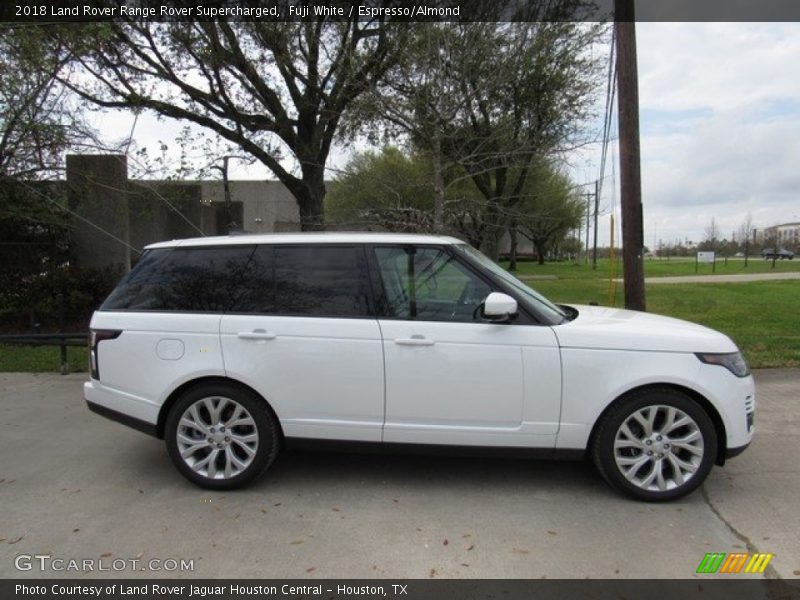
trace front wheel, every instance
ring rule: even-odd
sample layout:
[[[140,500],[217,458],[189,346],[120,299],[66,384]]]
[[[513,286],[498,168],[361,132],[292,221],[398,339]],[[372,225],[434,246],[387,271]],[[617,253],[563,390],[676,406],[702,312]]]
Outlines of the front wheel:
[[[248,390],[229,384],[221,383],[201,386],[191,389],[178,399],[170,411],[165,425],[165,435],[168,452],[174,464],[187,479],[202,487],[218,490],[234,489],[252,481],[269,467],[278,453],[279,432],[276,420],[264,401]]]
[[[706,412],[695,401],[679,391],[665,388],[644,391],[621,400],[603,416],[593,441],[592,456],[599,471],[612,486],[634,498],[649,501],[668,501],[684,496],[699,487],[708,475],[716,459],[717,451],[717,436],[714,426]]]

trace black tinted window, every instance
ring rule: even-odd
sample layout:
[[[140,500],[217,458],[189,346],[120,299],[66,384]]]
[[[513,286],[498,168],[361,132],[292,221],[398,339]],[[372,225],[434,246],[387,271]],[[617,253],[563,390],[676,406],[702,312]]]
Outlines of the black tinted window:
[[[260,314],[347,317],[365,316],[369,314],[369,292],[362,248],[338,246],[282,246],[264,245],[257,248],[238,246],[215,248],[160,249],[148,251],[103,304],[102,309],[207,312],[230,312]]]
[[[274,308],[275,314],[321,316],[355,317],[368,315],[368,283],[364,266],[364,253],[362,247],[326,246],[313,245],[305,246],[274,247],[275,304]]]
[[[247,278],[252,266],[250,258],[254,250],[254,246],[231,246],[212,248],[173,248],[150,250],[142,258],[137,265],[122,281],[102,306],[103,309],[114,309],[154,311],[222,312],[228,310],[238,299],[243,292],[242,284]]]
[[[230,312],[258,314],[275,314],[275,288],[273,246],[269,245],[257,247],[251,258],[246,277],[242,283],[241,292],[230,309]]]
[[[422,248],[380,247],[375,250],[382,283],[382,312],[387,316],[401,319],[460,322],[471,322],[480,320],[478,308],[493,289],[442,248]]]

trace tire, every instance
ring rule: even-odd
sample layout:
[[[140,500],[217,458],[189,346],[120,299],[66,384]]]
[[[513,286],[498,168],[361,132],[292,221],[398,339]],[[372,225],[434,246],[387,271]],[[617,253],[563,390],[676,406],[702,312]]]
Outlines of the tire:
[[[197,486],[215,490],[230,490],[246,485],[264,473],[274,461],[279,451],[280,429],[276,418],[264,400],[245,388],[225,383],[202,385],[188,390],[172,406],[165,424],[165,437],[168,454],[179,472]]]
[[[635,499],[656,502],[670,501],[689,494],[702,484],[715,463],[717,454],[717,434],[711,419],[702,407],[687,395],[671,388],[657,388],[645,390],[623,397],[602,416],[592,441],[591,456],[599,472],[612,487]]]

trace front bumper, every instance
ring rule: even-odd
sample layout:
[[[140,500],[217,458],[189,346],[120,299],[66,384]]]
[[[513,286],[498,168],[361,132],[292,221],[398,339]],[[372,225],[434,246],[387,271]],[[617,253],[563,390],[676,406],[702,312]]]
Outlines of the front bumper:
[[[714,365],[701,364],[695,380],[695,389],[703,396],[709,400],[720,416],[725,430],[724,448],[725,452],[719,452],[718,459],[725,459],[729,450],[745,449],[752,439],[754,431],[753,423],[756,406],[756,390],[752,375],[742,378],[736,377],[723,367]]]
[[[741,454],[749,447],[750,443],[745,444],[745,445],[733,448],[727,448],[725,455],[726,460],[739,456]]]

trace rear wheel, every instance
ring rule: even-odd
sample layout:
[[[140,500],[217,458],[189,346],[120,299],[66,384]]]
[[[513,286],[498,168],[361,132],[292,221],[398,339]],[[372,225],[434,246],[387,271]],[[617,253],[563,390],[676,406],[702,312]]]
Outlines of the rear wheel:
[[[197,485],[211,489],[222,490],[234,489],[252,481],[271,465],[278,453],[279,432],[276,420],[264,401],[248,390],[233,385],[221,383],[199,386],[188,391],[173,405],[166,422],[165,435],[168,452],[174,464],[185,477]]]
[[[717,449],[717,437],[713,423],[702,407],[686,395],[676,390],[666,388],[642,391],[621,400],[603,416],[593,441],[592,456],[599,471],[612,486],[634,498],[650,501],[665,501],[682,497],[700,486],[710,471],[716,459]]]

